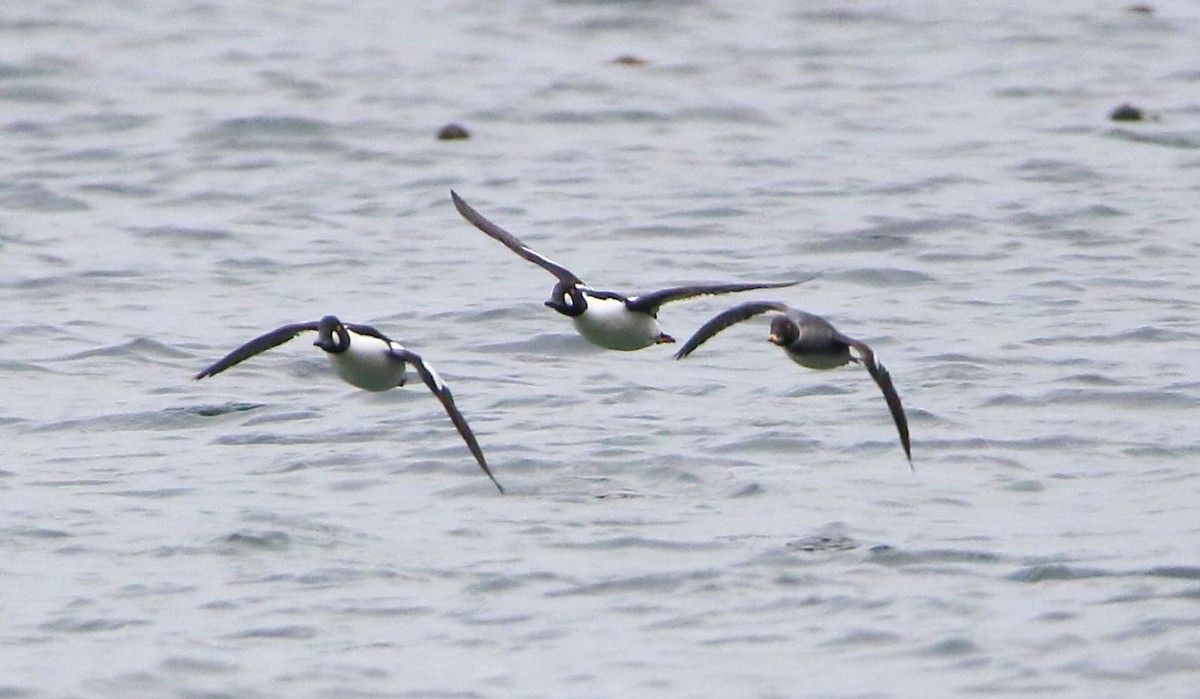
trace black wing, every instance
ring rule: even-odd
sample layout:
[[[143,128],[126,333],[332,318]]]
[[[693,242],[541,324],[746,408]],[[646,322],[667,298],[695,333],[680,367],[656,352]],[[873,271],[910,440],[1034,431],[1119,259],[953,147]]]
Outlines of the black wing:
[[[237,348],[211,366],[198,373],[194,378],[196,380],[215,375],[253,356],[282,344],[292,339],[302,332],[309,331],[315,331],[319,328],[317,322],[302,323],[286,325],[253,339]]]
[[[376,338],[388,343],[395,343],[395,341],[388,337],[378,330],[371,326],[358,324],[346,324],[343,326],[355,333]]]
[[[813,279],[820,275],[811,275],[802,279],[786,282],[701,284],[669,288],[628,298],[626,304],[630,310],[645,312],[654,315],[660,306],[669,302],[705,295],[714,295],[760,289],[790,287]]]
[[[418,355],[408,350],[393,350],[392,354],[414,366],[426,384],[443,405],[449,417],[484,472],[492,481],[501,493],[505,492],[490,470],[482,451],[472,431],[464,418],[457,408],[450,389],[441,379],[437,372]]]
[[[898,394],[888,371],[876,357],[874,353],[865,343],[846,336],[839,332],[835,332],[835,338],[855,348],[859,353],[861,362],[881,390],[899,433],[901,443],[911,468],[912,462],[909,431],[906,416]]]
[[[732,325],[769,311],[789,312],[788,305],[778,302],[749,302],[728,309],[712,318],[703,325],[689,338],[675,355],[675,359],[681,359],[687,356],[711,337]]]
[[[451,190],[451,198],[458,212],[469,222],[486,234],[502,243],[521,257],[538,265],[555,275],[558,279],[568,285],[583,284],[582,280],[564,267],[529,248],[513,235],[484,217],[459,197],[455,191]]]

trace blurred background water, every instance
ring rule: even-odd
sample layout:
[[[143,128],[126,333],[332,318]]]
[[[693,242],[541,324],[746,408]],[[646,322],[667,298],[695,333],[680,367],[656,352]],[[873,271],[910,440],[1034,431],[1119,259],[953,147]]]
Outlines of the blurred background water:
[[[1197,228],[1200,187],[1200,5],[1069,0],[1055,3],[605,1],[274,3],[10,2],[0,9],[0,363],[5,399],[0,410],[0,697],[672,697],[1195,696],[1200,664]],[[803,287],[668,305],[659,320],[681,340],[715,312],[746,299],[777,299],[823,316],[877,349],[909,409],[916,471],[908,470],[879,392],[860,368],[805,372],[766,342],[766,319],[733,327],[680,363],[665,345],[630,354],[597,350],[542,305],[554,279],[468,226],[449,205],[449,189],[594,285],[630,292],[697,280],[774,280],[821,272]],[[509,495],[497,495],[421,384],[375,396],[350,389],[303,338],[203,383],[189,377],[258,332],[331,313],[378,327],[435,363],[449,383]],[[1147,110],[1140,123],[1107,118],[1124,101]],[[469,141],[434,138],[451,121],[470,130]]]

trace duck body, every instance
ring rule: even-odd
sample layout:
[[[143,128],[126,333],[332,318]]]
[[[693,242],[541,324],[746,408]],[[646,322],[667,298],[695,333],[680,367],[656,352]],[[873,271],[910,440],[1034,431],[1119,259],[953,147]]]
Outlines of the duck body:
[[[367,391],[379,392],[405,385],[407,366],[413,365],[426,385],[439,401],[480,467],[502,493],[504,489],[494,477],[475,436],[456,404],[449,388],[434,368],[419,355],[407,349],[371,326],[342,323],[336,316],[328,315],[318,321],[285,325],[246,342],[195,376],[197,380],[213,376],[249,358],[285,343],[304,332],[315,331],[318,337],[313,344],[325,352],[336,375],[348,384]]]
[[[850,351],[851,346],[831,324],[822,317],[802,311],[789,309],[790,313],[773,319],[769,341],[783,348],[790,359],[799,365],[809,369],[828,370],[843,366],[855,360]]]
[[[584,291],[587,307],[584,312],[571,317],[572,323],[579,334],[590,342],[604,348],[622,351],[634,351],[655,344],[674,342],[674,339],[662,332],[656,317],[647,313],[630,309],[627,301],[619,298],[593,296]]]
[[[326,352],[327,356],[337,376],[352,386],[373,392],[381,392],[405,385],[407,377],[407,362],[400,357],[404,348],[395,342],[368,335],[354,333],[347,349],[339,352]]]
[[[819,370],[830,370],[852,363],[862,364],[881,391],[895,424],[904,453],[911,467],[912,463],[910,436],[906,415],[890,375],[868,344],[844,334],[822,317],[792,308],[782,302],[756,301],[741,304],[724,311],[703,324],[681,347],[674,357],[682,360],[709,339],[730,326],[770,311],[781,313],[772,318],[768,340],[783,349],[793,362],[807,368]]]
[[[675,342],[674,338],[662,331],[656,316],[662,304],[703,295],[721,294],[767,288],[787,287],[806,281],[815,275],[797,281],[736,283],[702,283],[669,288],[633,296],[627,296],[617,292],[598,289],[589,285],[565,267],[528,247],[515,236],[486,218],[451,190],[451,199],[461,216],[485,234],[500,242],[521,257],[552,273],[558,280],[544,305],[571,319],[576,330],[584,339],[603,348],[622,351],[635,351],[652,345]]]

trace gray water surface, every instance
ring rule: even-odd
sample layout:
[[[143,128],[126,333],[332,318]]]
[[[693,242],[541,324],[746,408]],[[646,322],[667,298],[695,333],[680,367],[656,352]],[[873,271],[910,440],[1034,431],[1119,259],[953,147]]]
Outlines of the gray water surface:
[[[1198,213],[1200,198],[1200,7],[1170,2],[1138,14],[1121,3],[659,2],[12,3],[0,11],[0,377],[0,697],[687,697],[1196,696],[1200,653]],[[776,299],[825,317],[878,350],[909,409],[915,469],[908,469],[881,396],[862,368],[803,371],[767,342],[765,317],[727,330],[680,363],[666,345],[628,354],[595,349],[544,306],[554,278],[471,228],[449,205],[449,189],[594,285],[632,293],[698,280],[780,280],[821,273],[801,287],[666,305],[659,319],[681,341],[713,314],[741,300]],[[232,348],[267,329],[328,314],[376,326],[432,361],[450,384],[508,496],[483,477],[434,398],[419,384],[376,396],[343,385],[304,337],[202,383],[190,377]],[[1144,122],[1110,122],[1107,113],[1127,100],[1149,111]],[[433,138],[450,121],[472,131],[466,142]]]

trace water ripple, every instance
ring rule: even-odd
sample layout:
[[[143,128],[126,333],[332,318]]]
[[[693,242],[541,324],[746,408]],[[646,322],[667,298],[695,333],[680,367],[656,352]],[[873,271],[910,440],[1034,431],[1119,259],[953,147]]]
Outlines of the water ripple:
[[[932,3],[759,3],[581,0],[535,3],[261,3],[8,3],[0,14],[0,135],[0,296],[4,296],[0,553],[7,596],[0,696],[224,697],[741,696],[899,694],[934,677],[947,694],[1194,695],[1200,574],[1196,562],[1198,277],[1196,69],[1197,10],[1185,2],[1132,9],[1091,0],[954,7]],[[903,466],[880,394],[861,371],[789,374],[759,325],[732,330],[695,362],[671,362],[668,347],[621,354],[592,347],[542,304],[553,278],[471,228],[446,200],[453,186],[539,250],[628,292],[691,280],[745,280],[823,270],[821,281],[779,292],[887,350],[922,455],[914,474]],[[498,497],[427,390],[364,394],[339,383],[313,348],[264,359],[228,379],[194,384],[189,375],[230,347],[212,345],[211,327],[264,328],[328,313],[395,326],[442,367],[508,494]],[[681,336],[730,305],[769,295],[748,294],[667,305],[664,329]],[[1144,122],[1116,124],[1107,117],[1123,86],[1148,76]],[[456,120],[471,128],[469,141],[436,141],[437,128]],[[758,400],[763,380],[782,402]]]
[[[633,536],[624,536],[596,541],[572,543],[558,543],[552,545],[559,548],[587,550],[614,550],[639,549],[673,551],[699,551],[723,548],[721,545],[710,542],[691,542],[655,539]]]
[[[1127,408],[1153,408],[1174,409],[1194,407],[1198,402],[1195,395],[1172,391],[1127,390],[1117,391],[1094,389],[1058,389],[1041,394],[1029,396],[1021,396],[1003,393],[992,396],[985,401],[984,405],[996,407],[1062,405],[1084,405],[1119,406]]]
[[[277,150],[301,152],[325,152],[343,150],[344,146],[333,138],[334,128],[327,122],[298,116],[256,116],[229,119],[196,134],[196,140],[224,150],[243,151]]]
[[[683,571],[685,572],[654,574],[640,576],[617,578],[600,582],[578,584],[547,593],[547,597],[578,596],[621,595],[640,592],[651,593],[673,592],[689,584],[698,583],[706,583],[721,578],[721,573],[717,571]]]

